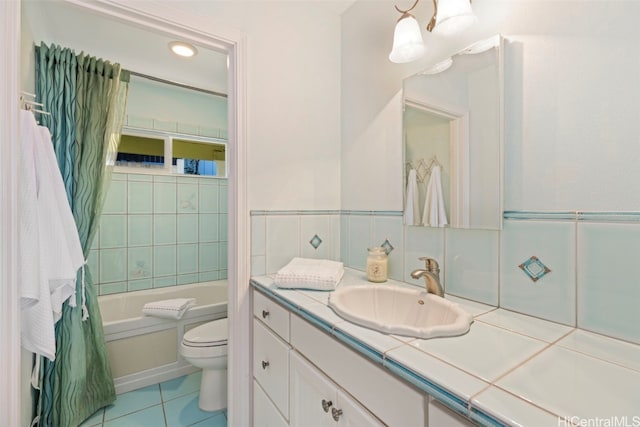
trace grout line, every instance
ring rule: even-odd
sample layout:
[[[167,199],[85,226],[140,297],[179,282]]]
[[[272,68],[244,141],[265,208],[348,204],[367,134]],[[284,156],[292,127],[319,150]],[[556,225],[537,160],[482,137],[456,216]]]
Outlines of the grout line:
[[[532,354],[524,360],[512,368],[508,370],[499,376],[490,383],[494,385],[503,378],[510,374],[516,370],[522,367],[527,363],[545,351],[553,347],[557,343],[564,338],[573,332],[573,330],[571,330],[561,336],[555,340],[547,343],[544,347],[537,351]]]
[[[478,318],[474,318],[474,320],[489,326],[494,327],[522,336],[542,342],[547,343],[552,343],[558,341],[554,339],[550,341],[529,334],[525,332],[521,332],[517,330],[508,328],[509,327],[489,322],[483,319]],[[561,335],[561,339],[575,330],[575,328],[566,326],[567,327],[572,329]],[[491,312],[496,311],[495,309]],[[567,325],[560,325],[565,326]]]
[[[492,386],[516,398],[517,399],[522,401],[550,415],[558,418],[559,421],[562,417],[548,409],[545,408],[527,399],[525,399],[510,391],[502,387],[497,385]],[[477,396],[475,394],[474,398]]]
[[[556,342],[556,346],[563,349],[579,354],[583,355],[590,358],[606,363],[626,369],[631,371],[640,373],[640,369],[635,368],[624,364],[621,362],[615,361],[590,353],[586,352],[585,350],[581,350],[566,346]],[[563,338],[567,336],[565,335]]]
[[[406,343],[409,347],[414,349],[445,364],[478,380],[486,384],[491,384],[491,382],[486,380],[482,378],[476,374],[470,372],[444,359],[439,356],[429,352],[413,344],[422,339],[416,339],[410,343]],[[429,379],[425,375],[418,372],[413,368],[407,365],[396,360],[396,362],[419,375],[419,376]],[[423,339],[426,341],[427,339]]]
[[[577,220],[574,224],[574,231],[575,235],[574,242],[574,289],[575,293],[574,302],[575,306],[574,319],[574,324],[577,329],[578,324],[579,304],[578,305],[579,297],[579,270],[578,266],[579,254],[578,255],[579,247],[579,236],[578,230],[579,226]]]

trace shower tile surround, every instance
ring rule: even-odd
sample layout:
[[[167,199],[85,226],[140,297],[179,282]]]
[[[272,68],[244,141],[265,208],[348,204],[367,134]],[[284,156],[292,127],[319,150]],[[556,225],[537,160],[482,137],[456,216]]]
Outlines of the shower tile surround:
[[[394,248],[389,254],[389,278],[420,286],[424,283],[410,278],[410,272],[424,266],[418,257],[427,256],[435,258],[440,266],[442,283],[447,294],[494,306],[633,343],[640,344],[640,313],[636,308],[640,300],[640,287],[636,286],[637,278],[635,254],[640,253],[640,214],[506,212],[503,230],[469,230],[404,226],[401,212],[361,211],[255,211],[251,213],[252,237],[251,263],[254,276],[274,273],[294,256],[300,256],[340,260],[348,267],[364,271],[368,247],[388,243]],[[316,234],[323,241],[316,251],[310,242]],[[528,266],[537,280],[519,266],[533,258]],[[542,266],[530,265],[538,259]]]
[[[107,195],[100,223],[88,260],[89,269],[100,295],[185,284],[226,278],[227,222],[226,201],[228,180],[219,178],[144,174],[136,173],[114,173]]]

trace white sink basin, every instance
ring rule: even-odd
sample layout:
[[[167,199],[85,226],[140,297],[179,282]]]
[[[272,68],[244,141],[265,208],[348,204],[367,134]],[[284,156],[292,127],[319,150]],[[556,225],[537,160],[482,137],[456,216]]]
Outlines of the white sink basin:
[[[436,295],[430,294],[423,290],[407,288],[393,285],[358,285],[338,289],[329,296],[329,305],[340,317],[357,324],[385,333],[421,338],[429,338],[462,335],[468,331],[473,320],[473,316],[462,309],[456,304]]]

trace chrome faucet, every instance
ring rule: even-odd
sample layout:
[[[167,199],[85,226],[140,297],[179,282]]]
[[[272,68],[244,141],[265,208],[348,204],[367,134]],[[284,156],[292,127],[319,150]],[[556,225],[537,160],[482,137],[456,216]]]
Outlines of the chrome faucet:
[[[425,261],[425,269],[420,269],[414,270],[411,274],[412,279],[419,279],[424,276],[426,289],[428,293],[432,293],[441,297],[444,297],[444,291],[440,281],[439,274],[440,270],[437,262],[435,259],[427,257],[420,257],[419,260]]]

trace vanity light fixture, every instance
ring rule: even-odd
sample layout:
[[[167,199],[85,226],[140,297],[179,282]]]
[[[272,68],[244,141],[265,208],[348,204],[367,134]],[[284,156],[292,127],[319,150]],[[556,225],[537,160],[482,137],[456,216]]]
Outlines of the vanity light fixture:
[[[191,57],[197,54],[197,50],[194,46],[190,44],[185,42],[174,41],[169,43],[169,47],[171,51],[175,54],[179,56],[186,57]]]
[[[415,17],[410,13],[417,5],[420,0],[415,0],[414,4],[408,10],[401,10],[396,4],[395,9],[402,14],[398,20],[395,29],[392,51],[389,55],[389,61],[396,63],[407,63],[418,59],[423,56],[425,49],[420,28]],[[471,0],[433,0],[434,12],[426,28],[430,32],[443,35],[449,35],[462,31],[474,23],[477,19],[471,8]]]

